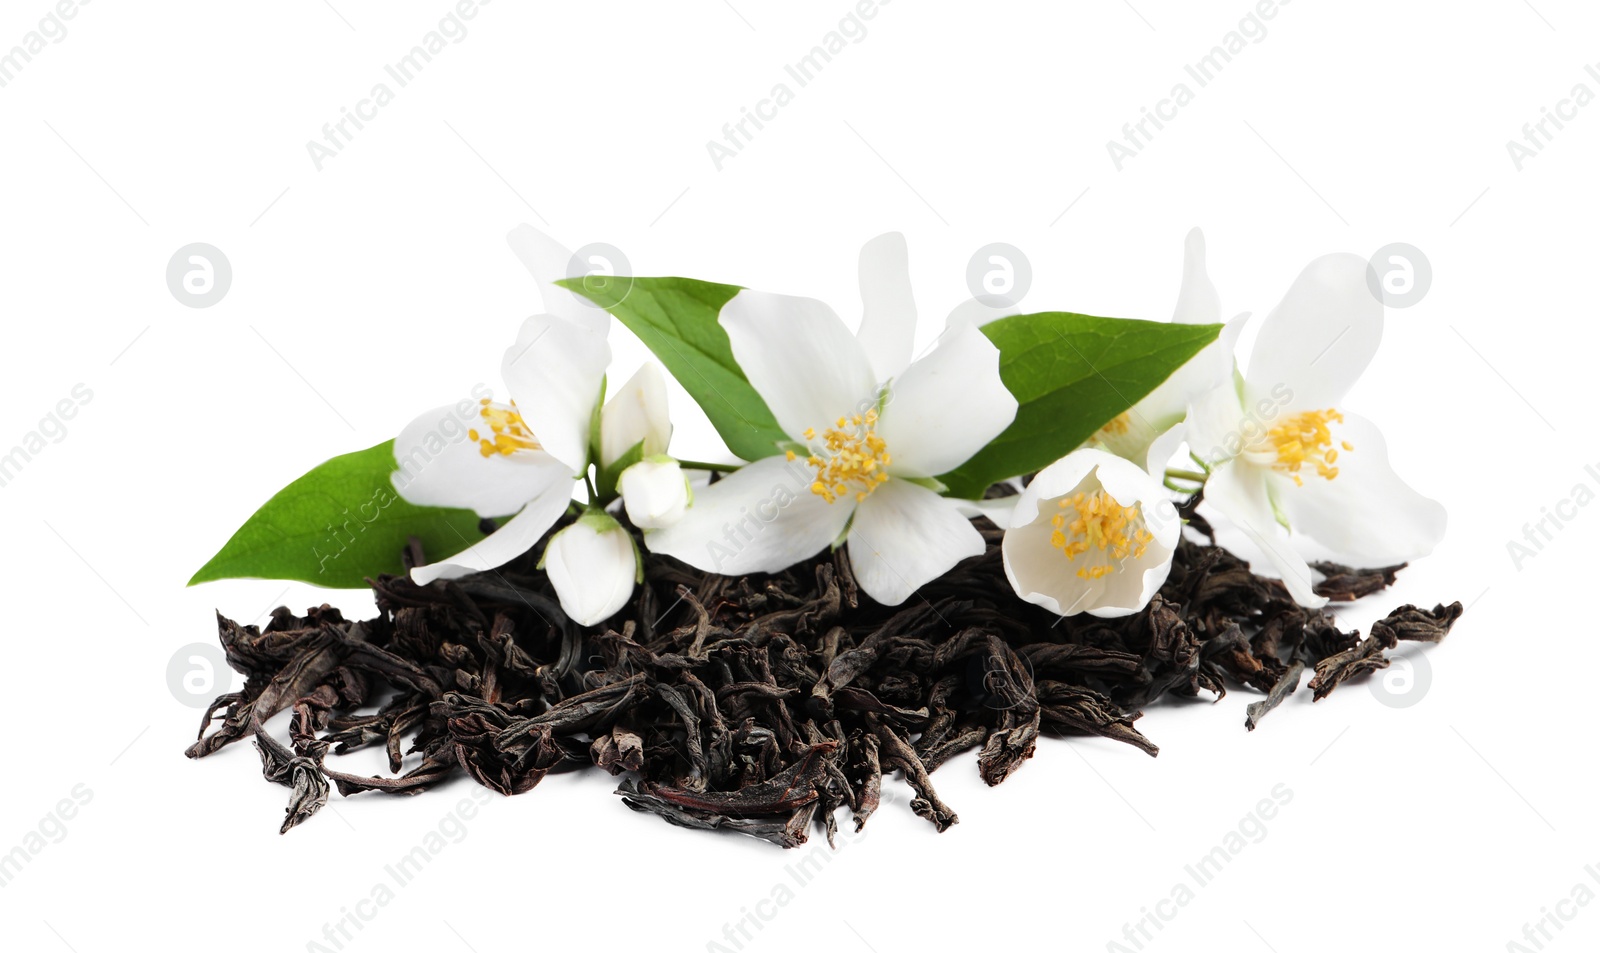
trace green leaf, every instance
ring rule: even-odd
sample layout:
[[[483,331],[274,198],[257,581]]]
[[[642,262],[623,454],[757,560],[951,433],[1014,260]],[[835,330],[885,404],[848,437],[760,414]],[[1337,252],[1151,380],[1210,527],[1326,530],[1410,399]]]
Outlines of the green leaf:
[[[304,474],[269,499],[190,580],[188,585],[228,578],[267,578],[302,581],[330,588],[365,588],[365,577],[405,572],[400,556],[410,536],[418,537],[430,561],[454,555],[480,539],[479,519],[473,511],[411,505],[399,496],[389,477],[397,469],[392,440],[369,449],[336,457]]]
[[[557,283],[607,309],[646,344],[660,361],[698,403],[731,451],[743,459],[752,461],[779,453],[778,442],[787,440],[768,407],[743,374],[733,356],[729,339],[717,319],[721,308],[741,289],[735,286],[674,277],[634,278],[603,282],[568,279]]]
[[[977,498],[994,482],[1039,470],[1080,446],[1102,426],[1133,406],[1218,336],[1222,325],[1195,325],[1103,318],[1059,311],[1006,317],[981,328],[1000,351],[1001,378],[1020,404],[1014,423],[964,465],[939,477],[954,496]]]

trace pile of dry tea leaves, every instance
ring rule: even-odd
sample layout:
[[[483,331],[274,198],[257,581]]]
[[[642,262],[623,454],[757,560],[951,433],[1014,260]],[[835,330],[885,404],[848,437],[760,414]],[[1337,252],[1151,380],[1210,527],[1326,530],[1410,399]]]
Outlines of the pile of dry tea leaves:
[[[978,772],[989,785],[999,784],[1033,756],[1040,734],[1105,736],[1156,755],[1157,747],[1134,727],[1142,709],[1164,695],[1194,696],[1243,685],[1265,696],[1247,710],[1251,728],[1296,688],[1308,667],[1315,697],[1389,664],[1385,654],[1403,640],[1437,643],[1461,615],[1462,605],[1399,608],[1362,635],[1341,630],[1332,616],[1297,606],[1282,586],[1219,547],[1185,538],[1161,593],[1141,613],[1118,620],[1058,616],[1018,600],[1003,574],[998,531],[979,520],[988,547],[895,608],[861,597],[843,553],[827,553],[775,575],[732,578],[704,573],[644,551],[645,583],[610,624],[584,629],[567,620],[532,554],[484,574],[422,586],[387,575],[372,582],[380,615],[353,623],[325,605],[301,617],[279,607],[264,630],[218,618],[228,662],[248,678],[243,690],[216,698],[188,755],[199,759],[245,737],[256,740],[266,778],[292,788],[282,831],[299,824],[327,803],[330,780],[343,795],[371,791],[415,795],[461,771],[500,794],[525,794],[551,771],[597,768],[625,778],[617,791],[628,806],[685,828],[735,830],[788,848],[800,845],[817,824],[833,839],[839,807],[849,807],[858,830],[880,805],[882,776],[898,769],[916,792],[910,807],[942,831],[958,818],[936,792],[929,775],[958,755],[976,748]],[[1384,590],[1401,567],[1362,572],[1322,563],[1320,594],[1348,602]],[[384,745],[394,777],[360,777],[329,766],[327,755]],[[269,717],[291,710],[287,744],[264,730]]]

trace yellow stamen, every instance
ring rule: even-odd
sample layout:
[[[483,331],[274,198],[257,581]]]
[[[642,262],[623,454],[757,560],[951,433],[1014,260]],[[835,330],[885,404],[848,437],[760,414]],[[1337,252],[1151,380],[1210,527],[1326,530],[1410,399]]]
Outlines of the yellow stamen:
[[[1268,445],[1265,449],[1275,454],[1274,469],[1290,476],[1297,485],[1304,485],[1301,469],[1309,464],[1318,476],[1331,481],[1339,475],[1339,468],[1335,466],[1341,450],[1335,447],[1330,424],[1343,423],[1343,415],[1334,408],[1320,411],[1309,411],[1291,417],[1283,424],[1270,430],[1265,439]],[[1353,445],[1346,440],[1337,445],[1345,452],[1354,451]]]
[[[880,485],[890,479],[885,469],[892,462],[884,440],[874,432],[878,415],[876,410],[869,410],[864,414],[838,418],[835,428],[826,430],[822,435],[823,447],[807,459],[807,463],[817,471],[817,478],[810,490],[830,503],[853,493],[857,502],[863,501]],[[804,431],[806,440],[816,440],[815,428]]]
[[[1074,561],[1088,554],[1091,560],[1102,559],[1079,567],[1076,575],[1087,580],[1098,580],[1116,571],[1122,560],[1141,558],[1154,537],[1147,529],[1140,505],[1122,506],[1103,488],[1091,494],[1080,492],[1056,501],[1060,512],[1052,516],[1051,545]]]
[[[478,442],[481,456],[488,458],[495,455],[508,456],[521,450],[538,450],[542,448],[516,409],[503,409],[494,407],[487,399],[480,401],[480,414],[490,430],[490,437],[482,437],[477,429],[469,431],[469,438]]]
[[[1128,412],[1124,412],[1104,425],[1099,431],[1103,434],[1115,436],[1127,434],[1131,426],[1131,419]]]

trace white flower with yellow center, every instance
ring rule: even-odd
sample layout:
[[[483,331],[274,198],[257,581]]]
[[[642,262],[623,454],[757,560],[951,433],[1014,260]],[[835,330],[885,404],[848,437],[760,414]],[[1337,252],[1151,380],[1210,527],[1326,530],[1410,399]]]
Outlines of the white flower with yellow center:
[[[484,518],[511,517],[493,533],[451,557],[412,570],[412,580],[422,584],[494,569],[531,550],[573,503],[574,490],[590,469],[591,426],[611,356],[603,313],[583,305],[553,282],[563,277],[571,253],[525,225],[511,234],[511,243],[538,280],[548,312],[526,319],[514,344],[503,353],[502,375],[512,399],[503,405],[486,398],[429,411],[408,425],[394,441],[399,468],[392,478],[401,496],[413,504],[471,509]],[[567,615],[581,625],[594,625],[615,613],[631,594],[639,566],[628,533],[603,513],[587,516],[551,539],[544,557],[549,578]],[[665,393],[642,371],[602,410],[602,447],[665,444],[663,407],[653,406]],[[606,420],[615,431],[606,439]]]
[[[1101,450],[1085,447],[1039,471],[1017,499],[1002,541],[1002,560],[1007,577],[1020,598],[1063,616],[1087,613],[1104,619],[1130,615],[1143,609],[1167,578],[1180,533],[1180,519],[1159,482],[1135,464]]]
[[[931,478],[958,467],[1005,429],[1016,416],[1017,403],[1000,379],[998,349],[970,324],[948,329],[928,354],[911,364],[914,318],[903,238],[896,234],[874,239],[861,252],[861,285],[866,315],[856,336],[826,304],[810,299],[743,290],[725,305],[719,317],[741,369],[793,443],[788,451],[750,464],[695,494],[694,503],[674,525],[645,534],[648,547],[706,571],[733,574],[780,571],[844,540],[859,587],[880,604],[895,605],[963,559],[984,552],[984,540],[952,502],[930,488]]]
[[[1341,410],[1346,395],[1374,356],[1382,336],[1383,306],[1369,291],[1366,261],[1354,255],[1336,253],[1310,263],[1262,325],[1245,374],[1201,397],[1190,407],[1185,436],[1195,459],[1210,471],[1205,483],[1205,501],[1244,533],[1264,552],[1298,603],[1318,608],[1327,601],[1314,593],[1311,570],[1279,526],[1316,541],[1334,560],[1360,567],[1387,566],[1428,555],[1445,533],[1444,507],[1407,486],[1390,467],[1383,437],[1371,422]]]

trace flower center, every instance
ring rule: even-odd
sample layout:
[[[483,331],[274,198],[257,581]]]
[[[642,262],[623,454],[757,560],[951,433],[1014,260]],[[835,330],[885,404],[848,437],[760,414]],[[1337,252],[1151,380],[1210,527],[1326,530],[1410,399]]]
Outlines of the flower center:
[[[814,448],[806,463],[818,472],[810,490],[830,503],[853,493],[857,502],[863,501],[880,485],[890,478],[885,468],[892,462],[885,441],[874,432],[879,413],[873,408],[864,414],[838,418],[833,428],[826,429],[821,435],[822,447]],[[816,441],[818,436],[814,427],[802,434],[807,441]],[[792,460],[796,455],[791,451],[787,456]]]
[[[1086,554],[1090,557],[1076,572],[1081,579],[1097,580],[1115,571],[1116,564],[1130,557],[1137,559],[1143,556],[1154,536],[1147,530],[1140,505],[1122,506],[1103,489],[1090,494],[1082,492],[1058,500],[1059,512],[1052,517],[1051,544],[1074,562]]]
[[[540,450],[541,446],[515,407],[515,400],[508,409],[494,406],[488,398],[480,399],[479,415],[484,421],[490,432],[487,436],[476,429],[469,430],[469,438],[479,444],[480,454],[486,458],[496,455],[509,456],[520,450]]]
[[[1128,412],[1124,412],[1100,428],[1100,434],[1114,436],[1126,435],[1129,431],[1131,426],[1131,419]]]
[[[1312,466],[1316,475],[1330,481],[1338,477],[1339,469],[1336,465],[1341,447],[1346,453],[1355,449],[1348,441],[1342,441],[1336,449],[1330,424],[1343,422],[1343,416],[1335,408],[1320,411],[1309,411],[1293,416],[1281,425],[1270,430],[1266,436],[1267,449],[1277,456],[1272,468],[1289,475],[1297,485],[1303,486],[1302,467]]]

